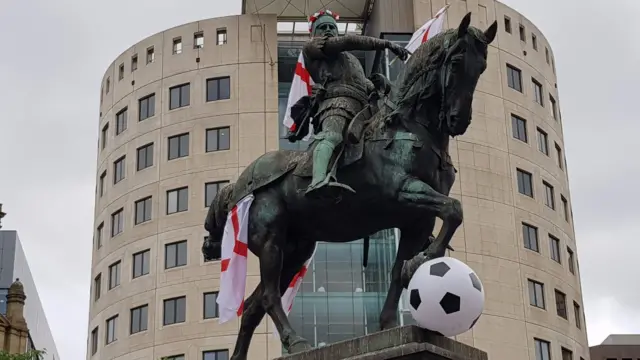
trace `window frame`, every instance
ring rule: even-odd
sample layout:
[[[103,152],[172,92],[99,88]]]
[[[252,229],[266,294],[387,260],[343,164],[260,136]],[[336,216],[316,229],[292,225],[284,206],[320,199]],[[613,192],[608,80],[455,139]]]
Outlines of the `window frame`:
[[[217,194],[222,188],[230,183],[230,181],[228,180],[220,180],[218,181],[213,181],[205,183],[205,198],[204,196],[205,204],[205,208],[208,208],[211,204],[211,203]],[[214,197],[210,200],[212,201],[207,201],[209,197],[209,185],[216,185],[216,191]]]
[[[582,315],[581,306],[575,301],[573,301],[574,309],[574,315],[576,326],[578,329],[582,329]]]
[[[533,174],[525,170],[516,167],[516,176],[518,192],[519,194],[527,196],[531,198],[535,197],[533,178]],[[526,193],[526,179],[528,179],[527,183],[528,182],[530,190],[530,194]],[[522,188],[520,187],[522,182]]]
[[[187,240],[173,241],[175,242],[166,243],[164,246],[164,269],[167,270],[183,267],[188,265],[188,244]],[[175,247],[174,254],[175,254],[174,262],[174,266],[169,266],[169,247]],[[184,263],[180,263],[181,256],[180,255],[180,251],[182,248],[184,251]]]
[[[543,85],[534,78],[532,76],[531,80],[533,87],[534,98],[534,102],[538,104],[543,107],[544,107],[544,94]]]
[[[226,355],[225,359],[229,359],[229,350],[227,349],[218,349],[216,350],[210,350],[202,351],[202,360],[219,360],[219,354],[222,354],[226,353]],[[211,358],[207,356],[209,354],[213,354],[214,356],[215,357]]]
[[[105,345],[108,345],[118,340],[117,335],[117,331],[118,321],[119,315],[117,314],[105,320],[106,325],[105,340]],[[110,339],[110,335],[112,335],[111,341],[109,341]]]
[[[224,28],[220,28],[216,29],[216,42],[217,46],[219,46],[224,45],[228,43],[228,34],[227,29],[225,26]],[[222,42],[219,40],[221,40],[220,37],[222,34],[223,36]]]
[[[148,330],[149,316],[149,308],[148,304],[144,304],[130,309],[130,325],[129,329],[130,331],[130,335],[139,334],[137,333],[143,332]],[[134,320],[137,320],[138,322],[137,326],[138,330],[134,332]],[[146,310],[146,321],[143,322],[143,309]],[[138,313],[137,317],[134,318],[136,310]]]
[[[521,93],[524,93],[522,78],[522,70],[512,65],[507,63],[506,65],[507,69],[507,83],[508,87],[512,89]],[[515,80],[514,74],[517,74],[517,85]]]
[[[185,295],[179,296],[166,299],[163,300],[163,326],[167,326],[176,324],[185,323],[186,321],[186,297]],[[173,302],[173,313],[174,317],[173,322],[167,322],[167,303]],[[184,312],[182,321],[178,321],[179,317],[178,316],[178,303],[181,299],[184,303]]]
[[[177,188],[167,190],[166,195],[166,215],[169,215],[189,211],[189,190],[188,186],[184,186]],[[176,194],[176,207],[175,211],[170,211],[170,195],[175,192]],[[180,202],[180,197],[181,191],[187,191],[186,198],[186,203],[185,207],[181,211]]]
[[[101,297],[102,289],[101,290],[102,278],[102,273],[100,272],[94,277],[93,282],[93,302],[97,302]]]
[[[512,113],[511,115],[512,131],[512,136],[516,139],[525,143],[528,143],[528,139],[527,120],[519,116]]]
[[[184,83],[170,87],[169,90],[169,111],[178,109],[190,106],[190,82],[186,82],[188,83]],[[178,105],[175,107],[173,107],[172,94],[175,89],[178,89]],[[186,102],[183,102],[183,94],[184,96],[183,89],[186,88],[187,98]]]
[[[126,106],[116,113],[116,120],[115,135],[117,136],[124,132],[127,128],[128,116],[128,107]]]
[[[113,176],[113,185],[115,185],[125,179],[126,175],[126,155],[124,155],[114,161],[113,164],[114,173]],[[117,176],[120,175],[120,177]]]
[[[211,102],[227,100],[231,99],[231,81],[230,76],[217,76],[219,77],[214,77],[206,79],[205,84],[205,99],[207,103]],[[227,80],[228,87],[227,91],[228,97],[223,97],[220,95],[223,82],[223,80]],[[213,95],[210,91],[210,83],[214,83],[215,85],[217,97],[213,99]]]
[[[568,246],[567,247],[567,256],[568,266],[569,272],[573,275],[577,274],[576,273],[575,270],[575,255],[573,250]]]
[[[540,128],[541,127],[537,127],[537,132],[538,148],[539,152],[543,153],[544,155],[549,156],[549,146],[548,133]]]
[[[111,214],[111,236],[112,238],[124,232],[124,208],[119,208],[121,209],[117,210]],[[114,226],[115,222],[113,221],[117,219],[118,227],[118,232],[114,231],[115,227]]]
[[[203,31],[199,31],[194,33],[194,38],[193,45],[194,49],[203,49],[204,47],[204,35]],[[198,44],[198,42],[201,38],[201,44]]]
[[[145,57],[146,65],[156,62],[155,61],[155,53],[154,46],[151,46],[146,49],[146,59]]]
[[[155,97],[155,93],[151,93],[139,99],[138,102],[139,111],[138,116],[138,121],[140,122],[155,116],[155,103],[156,105]],[[146,109],[145,114],[144,118],[142,109]],[[150,105],[151,101],[152,103],[154,104]],[[153,99],[152,101],[149,100]]]
[[[152,220],[152,213],[153,209],[152,202],[152,196],[148,196],[138,200],[134,202],[134,226],[142,224],[148,222]],[[142,214],[143,218],[139,220],[139,206],[142,205]],[[148,219],[147,217],[148,214]]]
[[[532,279],[528,279],[529,304],[534,307],[541,309],[546,310],[546,298],[545,291],[543,283]],[[538,294],[538,288],[541,291]],[[533,291],[533,298],[532,295],[532,289]]]
[[[187,133],[182,133],[171,136],[167,138],[167,161],[170,161],[190,156],[190,132],[185,132]],[[176,156],[172,157],[172,141],[177,139],[177,154]],[[183,145],[183,139],[186,138],[186,145]]]
[[[555,236],[551,234],[548,234],[549,242],[550,259],[551,259],[559,264],[562,264],[561,257],[562,257],[560,239]]]
[[[139,251],[133,254],[132,255],[132,280],[150,274],[150,248],[145,250]],[[137,260],[141,261],[140,267],[140,271],[137,275],[136,270]],[[145,273],[145,263],[148,266]]]
[[[181,54],[183,51],[183,46],[182,37],[174,37],[172,41],[172,54],[175,55]]]
[[[102,132],[101,143],[101,150],[104,150],[107,144],[108,139],[109,123],[107,122],[103,127],[101,131]]]
[[[538,228],[525,222],[522,222],[522,230],[524,247],[529,250],[536,252],[536,253],[540,253],[539,240],[539,232]],[[534,237],[533,241],[535,249],[529,246],[532,243],[531,236],[532,231]]]
[[[526,29],[524,25],[520,23],[519,26],[519,35],[520,41],[526,43]]]
[[[219,151],[225,151],[230,150],[231,146],[230,147],[231,139],[230,126],[224,126],[220,127],[209,128],[205,130],[205,152],[207,153]],[[228,135],[228,147],[225,148],[220,145],[222,137],[220,136],[221,130],[226,130]],[[216,146],[214,149],[213,144],[210,144],[209,137],[210,132],[214,131],[216,132]]]
[[[118,260],[109,265],[108,270],[109,273],[108,278],[108,291],[109,291],[121,285],[121,269],[122,261]],[[114,268],[115,270],[115,276],[114,273]]]
[[[566,320],[568,320],[567,297],[565,293],[557,289],[554,289],[556,309],[557,316],[558,316]]]
[[[99,326],[95,326],[91,332],[91,345],[90,343],[91,349],[91,356],[95,355],[97,353],[99,345]]]
[[[534,338],[534,348],[536,360],[551,360],[551,346],[549,341],[543,340],[538,338]],[[543,344],[546,349],[545,353],[543,353]],[[537,355],[540,354],[540,357]]]
[[[510,34],[512,33],[512,25],[511,18],[505,15],[504,17],[504,21],[503,23],[505,31],[506,32]]]
[[[219,295],[219,291],[209,291],[211,292],[207,292],[203,293],[203,320],[215,319],[219,318],[220,314],[220,310],[218,305],[217,303],[217,299]],[[213,310],[214,316],[207,316],[207,304],[208,304],[207,300],[208,296],[213,296]]]
[[[104,220],[97,226],[96,231],[96,245],[95,243],[96,249],[100,249],[102,247],[103,243]]]
[[[544,194],[545,192],[544,202],[545,206],[553,210],[556,210],[555,194],[555,190],[553,186],[547,182],[543,180]]]
[[[153,166],[154,164],[154,144],[155,143],[151,142],[136,149],[136,171],[141,171]],[[144,155],[144,163],[141,164],[141,154]]]
[[[554,142],[555,148],[556,149],[557,163],[558,167],[562,170],[564,170],[564,159],[561,147],[560,146],[557,142]]]

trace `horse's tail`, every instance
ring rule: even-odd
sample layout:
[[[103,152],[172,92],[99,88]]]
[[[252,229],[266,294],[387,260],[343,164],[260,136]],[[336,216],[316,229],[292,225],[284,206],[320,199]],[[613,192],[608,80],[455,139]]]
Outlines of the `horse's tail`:
[[[219,190],[209,207],[204,226],[209,234],[202,247],[202,252],[206,260],[216,260],[220,258],[221,254],[221,244],[227,217],[230,207],[229,202],[233,193],[234,183],[230,183]]]

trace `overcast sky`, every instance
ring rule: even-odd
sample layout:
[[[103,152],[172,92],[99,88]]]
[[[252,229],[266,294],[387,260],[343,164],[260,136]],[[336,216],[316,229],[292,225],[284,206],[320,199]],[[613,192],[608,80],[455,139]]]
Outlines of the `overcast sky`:
[[[85,358],[86,348],[93,221],[99,92],[102,75],[110,62],[129,46],[150,35],[176,25],[201,19],[240,13],[240,0],[109,0],[0,0],[0,32],[3,36],[0,59],[0,200],[9,214],[3,223],[5,229],[18,230],[62,359],[76,360]],[[636,39],[640,29],[640,2],[632,0],[503,0],[535,23],[549,40],[555,54],[572,198],[589,338],[591,345],[601,342],[609,333],[640,333],[640,270],[633,263],[640,252],[640,221],[640,197],[636,174],[640,176],[639,146],[633,144],[639,130],[637,108],[640,96],[640,48]]]

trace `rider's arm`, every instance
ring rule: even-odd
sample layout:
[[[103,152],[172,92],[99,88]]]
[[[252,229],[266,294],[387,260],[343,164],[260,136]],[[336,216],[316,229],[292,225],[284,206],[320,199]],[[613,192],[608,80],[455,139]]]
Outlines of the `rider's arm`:
[[[383,50],[390,47],[392,43],[390,41],[367,36],[351,35],[344,35],[344,36],[324,38],[317,38],[307,43],[305,47],[305,54],[312,57],[320,56],[320,53],[325,56],[330,56],[341,52],[350,51],[370,51]]]

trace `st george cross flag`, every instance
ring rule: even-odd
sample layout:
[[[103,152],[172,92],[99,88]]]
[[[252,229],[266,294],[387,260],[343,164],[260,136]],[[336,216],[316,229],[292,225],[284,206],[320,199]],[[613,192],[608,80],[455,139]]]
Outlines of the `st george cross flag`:
[[[219,323],[224,323],[242,314],[245,293],[247,272],[249,210],[254,199],[254,195],[250,194],[238,202],[228,214],[222,241],[222,250],[220,289],[217,299],[220,311],[219,318]],[[295,297],[315,253],[315,249],[314,252],[291,281],[285,293],[282,297],[282,305],[287,315],[291,311]]]
[[[304,96],[310,96],[312,87],[314,82],[305,66],[303,53],[301,51],[296,66],[293,79],[291,85],[286,111],[284,116],[283,123],[290,131],[295,132],[296,126],[291,116],[291,108],[298,100]]]
[[[446,5],[436,13],[435,17],[428,21],[415,32],[406,47],[411,53],[415,52],[419,46],[427,41],[442,31],[444,25],[445,13],[450,5]]]

